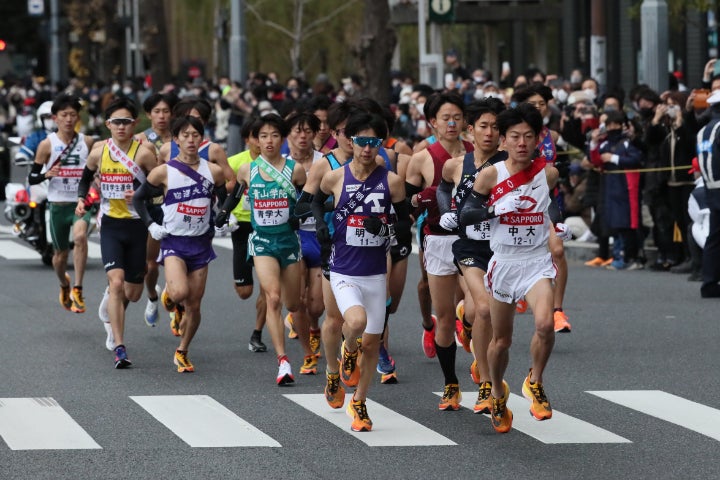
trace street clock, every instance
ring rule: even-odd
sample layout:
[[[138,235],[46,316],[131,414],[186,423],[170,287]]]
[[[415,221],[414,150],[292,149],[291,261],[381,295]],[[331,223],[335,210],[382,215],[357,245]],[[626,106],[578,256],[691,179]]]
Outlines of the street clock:
[[[454,21],[454,6],[455,0],[430,0],[429,5],[429,21],[436,23],[445,23]]]

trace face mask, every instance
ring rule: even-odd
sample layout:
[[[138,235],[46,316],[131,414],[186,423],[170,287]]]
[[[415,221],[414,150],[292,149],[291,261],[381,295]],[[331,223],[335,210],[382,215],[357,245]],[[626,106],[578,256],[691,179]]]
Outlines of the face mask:
[[[639,111],[640,115],[645,118],[649,118],[649,117],[653,116],[654,113],[652,108],[641,108]]]
[[[616,111],[617,109],[612,105],[607,105],[603,107],[603,111],[605,112]]]
[[[582,91],[592,100],[594,100],[596,97],[595,91],[592,89],[587,88]]]
[[[573,75],[575,76],[571,76],[570,81],[574,84],[581,83],[582,79],[582,77],[577,75]]]
[[[126,87],[122,89],[122,93],[125,95],[131,95],[132,93],[132,89],[128,87]]]
[[[543,117],[543,125],[546,126],[549,124],[550,117],[549,116],[547,117]]]
[[[220,97],[219,96],[218,92],[214,91],[213,91],[209,93],[209,98],[213,100],[215,100]]]
[[[423,114],[425,104],[423,103],[417,103],[416,106],[416,108],[420,114]]]
[[[51,119],[43,119],[42,122],[43,129],[48,132],[52,132],[56,130],[56,123]]]
[[[474,98],[477,100],[479,100],[485,97],[485,95],[482,89],[476,89],[474,93]]]
[[[485,82],[485,78],[480,76],[474,76],[473,79],[475,83],[483,83]]]
[[[117,93],[120,89],[120,85],[118,84],[113,84],[111,88],[111,90],[113,93]]]
[[[568,92],[566,90],[562,89],[558,89],[552,92],[554,97],[559,103],[564,104],[567,100],[568,96]]]
[[[494,98],[504,101],[504,98],[502,94],[498,92],[490,92],[485,95],[488,98]]]

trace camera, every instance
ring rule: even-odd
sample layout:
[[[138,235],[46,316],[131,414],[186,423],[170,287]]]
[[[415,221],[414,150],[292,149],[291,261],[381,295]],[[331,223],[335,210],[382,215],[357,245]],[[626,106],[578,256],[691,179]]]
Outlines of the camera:
[[[669,105],[665,113],[666,116],[673,118],[675,118],[680,109],[680,107],[676,105]]]

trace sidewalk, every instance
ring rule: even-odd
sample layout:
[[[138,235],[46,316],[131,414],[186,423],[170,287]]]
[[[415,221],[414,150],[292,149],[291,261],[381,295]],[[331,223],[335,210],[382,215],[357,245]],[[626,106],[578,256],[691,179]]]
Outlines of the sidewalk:
[[[598,244],[594,242],[580,242],[576,240],[573,240],[564,242],[565,250],[565,254],[568,261],[580,261],[584,262],[592,259],[597,256]],[[651,265],[657,260],[657,247],[645,245],[644,250],[647,260],[646,265]]]

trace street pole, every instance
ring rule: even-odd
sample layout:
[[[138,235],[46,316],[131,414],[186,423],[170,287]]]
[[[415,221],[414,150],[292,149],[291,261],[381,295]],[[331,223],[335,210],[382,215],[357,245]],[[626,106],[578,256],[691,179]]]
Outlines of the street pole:
[[[229,50],[230,54],[229,62],[230,66],[230,76],[232,81],[244,82],[246,71],[246,50],[245,46],[246,42],[244,14],[244,0],[231,0],[231,30]]]
[[[144,69],[142,53],[139,14],[139,0],[133,0],[133,21],[134,41],[135,47],[134,52],[135,66],[134,77],[144,77]]]
[[[668,87],[668,9],[666,0],[644,0],[641,9],[641,28],[642,72],[643,76],[642,81],[658,92],[664,92]]]
[[[51,0],[50,5],[50,27],[51,45],[49,54],[50,56],[50,76],[52,84],[57,84],[61,80],[60,57],[59,26],[59,0]]]
[[[595,79],[601,87],[605,87],[607,82],[606,71],[606,47],[607,49],[606,36],[605,0],[591,0],[591,35],[590,52],[591,68],[590,73],[591,77]]]

